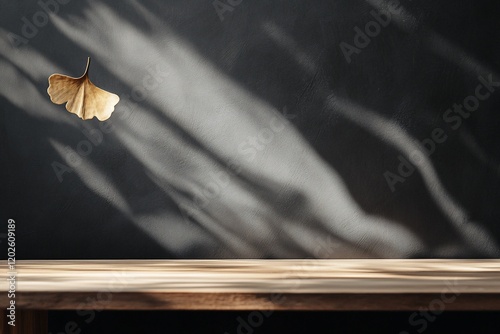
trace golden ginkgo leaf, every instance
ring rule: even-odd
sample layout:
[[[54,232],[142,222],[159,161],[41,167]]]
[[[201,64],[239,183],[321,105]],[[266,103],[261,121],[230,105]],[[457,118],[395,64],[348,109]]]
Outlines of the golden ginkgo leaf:
[[[119,101],[119,97],[115,94],[106,91],[95,86],[89,79],[88,74],[90,63],[90,57],[88,57],[85,73],[80,78],[75,78],[59,74],[54,74],[49,77],[49,86],[47,90],[52,102],[56,104],[61,104],[66,103],[66,108],[70,113],[74,113],[79,117],[84,120],[92,119],[94,116],[101,121],[108,119],[113,111],[115,106]]]

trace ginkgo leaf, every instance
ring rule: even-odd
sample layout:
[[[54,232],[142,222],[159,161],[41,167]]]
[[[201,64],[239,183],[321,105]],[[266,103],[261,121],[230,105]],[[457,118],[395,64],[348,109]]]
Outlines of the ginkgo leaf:
[[[83,120],[91,119],[95,116],[98,120],[103,121],[108,119],[113,111],[115,106],[119,101],[119,97],[115,94],[106,91],[95,86],[89,79],[88,74],[90,63],[90,57],[88,57],[87,65],[84,73],[80,78],[75,78],[59,74],[54,74],[49,77],[49,86],[47,90],[52,102],[56,104],[61,104],[66,103],[66,108],[70,113],[74,113]]]

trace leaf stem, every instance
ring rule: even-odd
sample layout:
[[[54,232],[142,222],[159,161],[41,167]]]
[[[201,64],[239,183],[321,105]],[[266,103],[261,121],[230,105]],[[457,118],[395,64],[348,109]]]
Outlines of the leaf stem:
[[[89,56],[87,60],[87,63],[86,68],[84,74],[85,75],[89,74],[88,73],[89,67],[90,67],[91,57]]]

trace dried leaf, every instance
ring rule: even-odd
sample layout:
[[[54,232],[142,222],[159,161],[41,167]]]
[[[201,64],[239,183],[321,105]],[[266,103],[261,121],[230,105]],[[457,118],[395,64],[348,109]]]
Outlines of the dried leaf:
[[[92,119],[94,116],[101,121],[107,120],[111,115],[114,110],[115,105],[119,102],[119,97],[115,94],[111,93],[99,88],[92,83],[88,76],[88,72],[90,64],[90,58],[89,56],[85,72],[80,78],[75,78],[59,74],[54,74],[49,77],[49,86],[47,90],[52,102],[56,104],[61,104],[66,103],[66,108],[70,113],[74,113],[84,120]]]

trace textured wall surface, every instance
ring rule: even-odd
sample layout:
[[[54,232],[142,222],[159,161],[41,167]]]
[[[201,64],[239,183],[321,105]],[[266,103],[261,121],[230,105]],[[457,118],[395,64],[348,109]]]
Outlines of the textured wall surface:
[[[0,113],[1,225],[14,218],[17,226],[17,258],[45,259],[80,258],[203,258],[500,257],[500,20],[500,1],[452,0],[392,1],[380,0],[236,0],[120,1],[76,0],[0,1]],[[83,73],[87,56],[93,57],[89,78],[99,87],[118,94],[122,98],[108,122],[84,121],[51,102],[46,92],[49,74],[60,73],[76,77]]]

